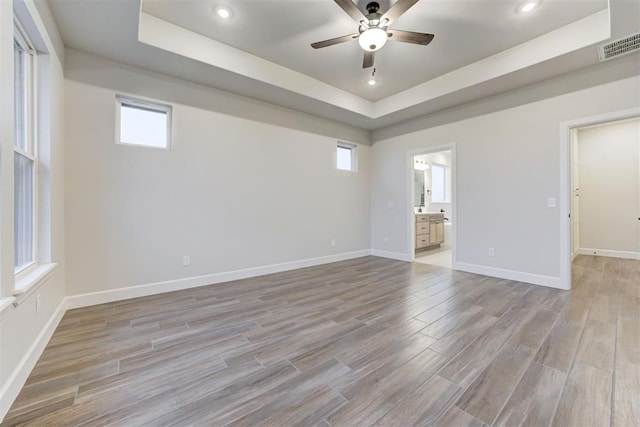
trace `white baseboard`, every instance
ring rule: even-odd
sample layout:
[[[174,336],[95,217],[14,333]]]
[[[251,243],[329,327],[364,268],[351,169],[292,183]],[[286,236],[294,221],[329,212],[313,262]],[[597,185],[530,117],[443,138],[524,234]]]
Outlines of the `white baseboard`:
[[[500,278],[549,287],[560,289],[565,289],[562,285],[559,277],[548,276],[498,268],[459,262],[454,264],[453,269],[456,270]]]
[[[199,276],[116,289],[69,296],[66,299],[66,309],[72,309],[139,297],[186,289],[253,277],[335,262],[371,255],[371,250],[363,250],[300,260],[245,269]]]
[[[611,250],[596,249],[584,248],[580,248],[576,250],[576,254],[608,257],[627,259],[640,260],[640,252],[619,251]]]
[[[4,418],[17,397],[36,363],[37,362],[66,311],[65,300],[63,300],[58,306],[40,333],[4,384],[0,390],[0,423]]]
[[[373,249],[370,252],[371,255],[385,258],[408,262],[413,261],[410,256],[404,253],[393,252],[381,250]]]

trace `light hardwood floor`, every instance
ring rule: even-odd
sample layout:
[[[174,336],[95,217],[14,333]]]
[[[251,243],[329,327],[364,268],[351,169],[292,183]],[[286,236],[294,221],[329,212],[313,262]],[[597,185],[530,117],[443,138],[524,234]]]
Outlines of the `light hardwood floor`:
[[[369,257],[256,278],[69,311],[60,324],[3,424],[117,426],[208,425],[404,426],[417,425],[460,426],[500,425],[565,426],[640,426],[640,261],[580,256],[574,264],[574,290],[567,292],[429,266]]]

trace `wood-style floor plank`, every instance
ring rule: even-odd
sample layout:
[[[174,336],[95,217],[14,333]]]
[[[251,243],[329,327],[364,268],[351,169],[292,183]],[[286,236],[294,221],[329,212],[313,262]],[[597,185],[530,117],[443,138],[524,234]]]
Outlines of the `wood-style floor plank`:
[[[535,357],[536,362],[563,372],[568,373],[574,358],[575,352],[582,333],[583,327],[575,325],[562,319],[559,319],[552,328]]]
[[[485,427],[486,424],[460,409],[453,404],[433,425],[437,427]]]
[[[615,387],[614,412],[614,426],[618,427],[625,426],[640,426],[640,365],[634,365],[623,361],[616,366],[615,381],[616,389]]]
[[[204,425],[267,426],[299,425],[324,427],[433,425],[438,426],[638,426],[640,421],[640,261],[578,255],[573,266],[573,289],[568,292],[425,265],[369,257],[67,311],[1,426],[27,425],[84,426]]]
[[[575,362],[591,366],[607,372],[613,372],[614,368],[615,343],[616,337],[616,324],[605,323],[593,320],[588,320],[583,331],[582,337],[575,358]]]
[[[455,404],[462,410],[487,424],[491,425],[507,401],[512,391],[522,376],[529,362],[533,356],[533,351],[525,346],[506,344],[487,367],[469,386]]]
[[[379,420],[377,424],[383,426],[408,425],[428,425],[432,424],[449,408],[461,391],[461,388],[449,381],[437,375],[435,375],[403,400],[390,411],[385,416]]]
[[[371,425],[376,422],[405,397],[433,375],[445,362],[445,357],[427,349],[397,369],[391,372],[386,372],[382,370],[375,371],[353,384],[354,385],[342,394],[348,398],[349,402],[329,417],[328,421],[333,425]],[[364,394],[362,390],[368,390]]]
[[[611,373],[586,365],[576,364],[572,370],[559,403],[553,425],[558,427],[571,426],[597,426],[610,425],[612,396],[612,377]]]
[[[554,411],[566,380],[566,374],[538,363],[532,362],[494,424],[502,427],[517,426],[548,426],[552,419]]]

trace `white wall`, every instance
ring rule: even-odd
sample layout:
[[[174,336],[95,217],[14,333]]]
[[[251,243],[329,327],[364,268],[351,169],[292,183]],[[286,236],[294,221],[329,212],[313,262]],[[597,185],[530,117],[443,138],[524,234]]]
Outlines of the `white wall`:
[[[358,172],[337,171],[335,155],[337,140],[346,141],[343,134],[331,137],[224,114],[200,107],[209,104],[215,107],[218,92],[211,89],[93,57],[68,51],[66,90],[66,146],[67,290],[69,296],[308,259],[369,250],[370,146],[358,145]],[[120,85],[133,95],[159,99],[173,104],[173,148],[169,151],[118,145],[114,143],[115,97]],[[183,255],[191,256],[191,267],[182,267]],[[303,118],[293,112],[287,117],[292,123]],[[113,79],[104,80],[107,71],[113,71]],[[330,247],[331,238],[336,240],[336,247]],[[322,120],[312,126],[323,126]]]
[[[48,335],[55,327],[65,293],[64,200],[64,153],[63,140],[64,88],[62,54],[56,50],[52,39],[59,39],[55,26],[51,27],[44,23],[39,12],[49,7],[46,3],[39,2],[38,7],[31,1],[20,2],[0,1],[0,54],[2,66],[0,70],[0,91],[3,95],[0,101],[0,140],[2,155],[2,177],[0,191],[2,195],[0,231],[2,256],[0,266],[2,270],[1,299],[12,296],[14,283],[13,266],[13,68],[13,4],[24,26],[39,31],[43,39],[41,48],[49,52],[39,56],[40,111],[39,124],[39,144],[41,164],[39,189],[40,193],[39,204],[39,244],[40,262],[54,262],[58,264],[50,277],[30,295],[19,297],[17,307],[11,305],[0,313],[0,421],[19,391],[47,341]],[[35,298],[39,294],[42,308],[36,313]]]
[[[621,122],[578,130],[579,170],[579,227],[580,249],[585,250],[589,253],[611,251],[627,253],[640,258],[640,119],[629,121]]]
[[[383,140],[374,144],[372,163],[372,245],[373,250],[392,252],[401,257],[408,257],[408,248],[411,196],[408,190],[408,152],[449,143],[456,143],[457,218],[454,223],[457,227],[457,254],[458,268],[511,277],[520,280],[555,286],[559,285],[560,263],[560,211],[556,208],[547,208],[547,198],[560,196],[560,122],[635,107],[640,104],[640,77],[636,76],[536,102]],[[495,257],[487,257],[488,247],[495,248]],[[388,202],[394,202],[390,210]]]

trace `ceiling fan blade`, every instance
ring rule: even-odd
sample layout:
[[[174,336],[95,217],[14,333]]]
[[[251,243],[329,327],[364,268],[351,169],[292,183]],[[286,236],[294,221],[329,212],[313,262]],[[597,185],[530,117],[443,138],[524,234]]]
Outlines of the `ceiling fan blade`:
[[[369,68],[373,66],[374,62],[375,52],[371,51],[366,51],[364,52],[363,65],[363,69]]]
[[[380,22],[384,22],[385,18],[388,22],[385,25],[389,25],[396,20],[405,12],[420,0],[399,0],[380,18]]]
[[[311,46],[315,49],[323,48],[325,47],[350,41],[358,38],[359,34],[356,33],[335,38],[318,42],[312,43]]]
[[[334,0],[342,9],[358,23],[363,20],[368,21],[367,19],[354,3],[350,0]]]
[[[387,33],[389,37],[389,40],[397,41],[416,44],[423,45],[427,45],[433,40],[434,36],[433,34],[421,33],[408,31],[396,30],[388,30]]]

